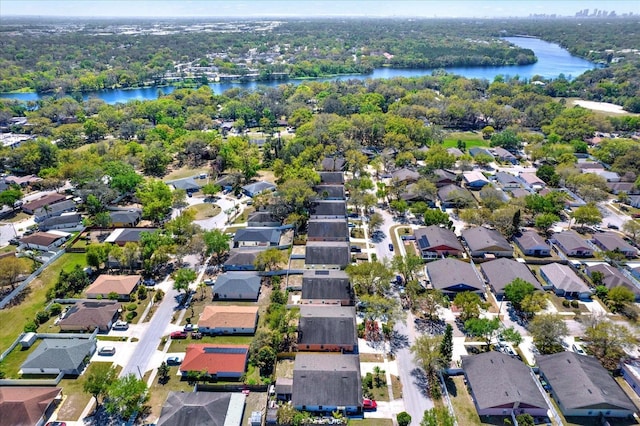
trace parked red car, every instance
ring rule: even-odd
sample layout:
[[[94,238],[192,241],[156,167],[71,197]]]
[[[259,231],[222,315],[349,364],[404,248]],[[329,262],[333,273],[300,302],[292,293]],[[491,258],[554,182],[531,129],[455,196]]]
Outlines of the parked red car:
[[[377,404],[375,400],[364,398],[363,401],[363,410],[368,411],[375,411],[377,408]]]
[[[175,331],[170,334],[171,339],[186,339],[188,335],[188,333],[183,331]]]

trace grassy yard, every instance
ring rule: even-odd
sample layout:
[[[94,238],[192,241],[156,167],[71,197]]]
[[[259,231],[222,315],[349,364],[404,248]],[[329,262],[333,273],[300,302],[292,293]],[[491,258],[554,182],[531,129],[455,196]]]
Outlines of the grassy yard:
[[[13,223],[22,221],[31,217],[32,216],[25,213],[20,210],[18,210],[8,215],[3,218],[3,222],[9,222]]]
[[[446,134],[442,145],[446,148],[457,148],[457,141],[460,140],[466,143],[467,150],[474,147],[487,147],[490,145],[490,141],[482,139],[482,134],[478,132],[453,132]]]
[[[294,359],[282,359],[277,361],[276,368],[276,378],[293,378]]]
[[[254,337],[252,336],[203,336],[203,338],[199,340],[187,339],[173,339],[169,348],[169,352],[185,352],[187,345],[194,343],[220,344],[243,345],[249,345]]]
[[[92,396],[84,392],[83,389],[84,378],[94,369],[97,364],[102,364],[99,362],[92,362],[87,368],[81,377],[77,378],[61,380],[59,386],[63,388],[63,394],[65,398],[58,412],[58,420],[77,421],[87,405],[92,400]],[[120,373],[121,367],[116,366],[116,374]]]
[[[349,419],[349,425],[354,426],[393,426],[393,419],[377,418],[367,418],[365,419]]]
[[[191,392],[195,386],[189,385],[187,381],[181,381],[181,377],[177,375],[179,367],[171,365],[169,373],[169,381],[165,384],[160,384],[158,381],[159,376],[156,377],[150,389],[150,399],[147,405],[151,406],[151,411],[150,418],[159,418],[160,412],[169,392],[173,391],[180,392]]]
[[[195,215],[195,220],[201,220],[209,218],[216,216],[221,213],[221,208],[215,204],[209,203],[201,203],[203,204],[198,204],[188,207],[186,210],[193,212]]]
[[[85,254],[81,253],[65,253],[45,270],[40,276],[31,283],[23,293],[23,299],[18,305],[6,308],[0,311],[0,322],[3,326],[0,329],[0,350],[6,349],[18,336],[22,332],[24,327],[27,322],[34,319],[36,312],[44,309],[47,303],[46,298],[47,291],[54,285],[57,278],[61,270],[70,271],[78,264],[82,267],[86,266]]]
[[[20,366],[24,363],[27,358],[43,340],[37,339],[35,343],[30,347],[32,348],[22,349],[21,345],[16,346],[12,352],[5,358],[2,364],[3,370],[7,378],[20,378],[19,372]]]
[[[197,168],[192,168],[185,166],[184,167],[177,169],[171,171],[164,179],[166,181],[181,179],[196,176],[202,173],[208,173],[209,168],[205,167]]]

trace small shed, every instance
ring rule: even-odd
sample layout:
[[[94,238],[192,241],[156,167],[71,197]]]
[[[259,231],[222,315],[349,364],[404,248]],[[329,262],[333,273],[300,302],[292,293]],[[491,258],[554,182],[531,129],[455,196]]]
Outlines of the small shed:
[[[34,344],[37,339],[37,334],[34,332],[28,332],[30,333],[26,333],[20,341],[22,348],[29,348]]]
[[[262,422],[262,416],[260,411],[252,411],[249,420],[249,425],[252,426],[261,426]]]

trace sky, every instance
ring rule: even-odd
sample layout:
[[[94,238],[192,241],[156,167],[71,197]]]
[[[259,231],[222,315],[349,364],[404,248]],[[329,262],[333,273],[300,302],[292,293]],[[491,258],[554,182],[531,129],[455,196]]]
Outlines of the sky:
[[[563,0],[451,0],[447,1],[435,0],[330,0],[319,1],[311,0],[114,0],[0,0],[0,18],[17,15],[71,17],[251,17],[311,17],[334,16],[440,18],[451,17],[475,17],[479,18],[528,16],[532,14],[555,14],[565,16],[574,16],[577,11],[585,9],[601,9],[609,11],[615,10],[618,15],[630,12],[640,15],[640,0],[605,0],[597,1]]]

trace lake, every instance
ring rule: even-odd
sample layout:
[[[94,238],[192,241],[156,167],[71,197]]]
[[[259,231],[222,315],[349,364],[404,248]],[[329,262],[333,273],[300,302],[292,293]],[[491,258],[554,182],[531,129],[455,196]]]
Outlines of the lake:
[[[534,38],[518,37],[507,37],[506,40],[520,47],[531,49],[539,60],[535,64],[491,67],[455,67],[443,68],[446,72],[470,78],[478,78],[493,81],[496,76],[515,77],[529,79],[536,75],[546,78],[555,78],[562,74],[567,78],[575,78],[586,71],[597,67],[594,63],[572,55],[566,50],[558,45]],[[165,95],[175,90],[174,86],[127,89],[116,89],[85,93],[83,98],[97,97],[109,104],[124,103],[133,100],[141,100],[156,99],[160,89]],[[431,75],[435,69],[398,69],[385,67],[376,69],[371,74],[363,75],[346,75],[328,78],[321,78],[314,81],[330,81],[354,79],[388,79],[398,77],[415,77]],[[252,82],[225,82],[209,84],[215,94],[220,94],[231,88],[255,89],[259,86],[276,86],[287,83],[298,84],[306,80],[298,80],[293,79],[284,81]],[[40,95],[36,93],[2,93],[0,97],[31,101],[39,99]]]

